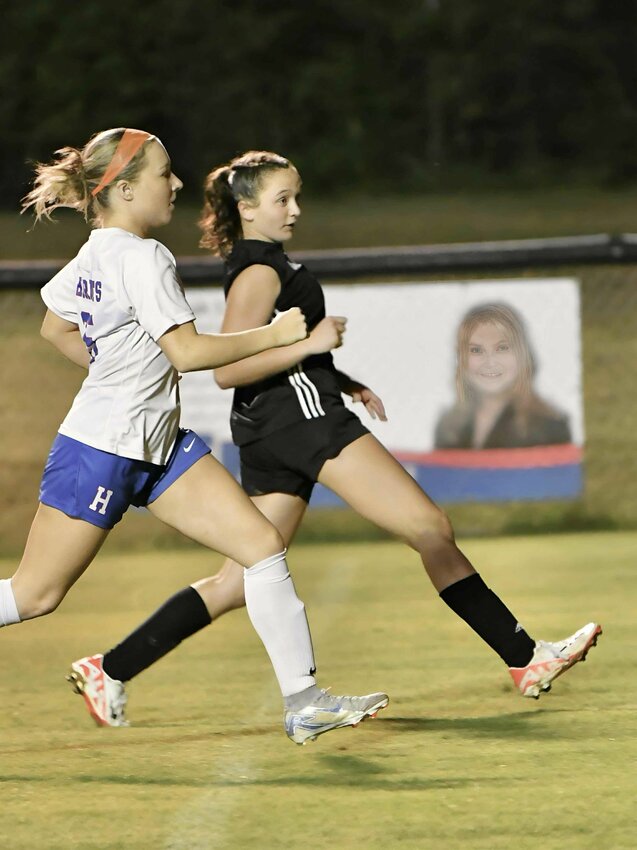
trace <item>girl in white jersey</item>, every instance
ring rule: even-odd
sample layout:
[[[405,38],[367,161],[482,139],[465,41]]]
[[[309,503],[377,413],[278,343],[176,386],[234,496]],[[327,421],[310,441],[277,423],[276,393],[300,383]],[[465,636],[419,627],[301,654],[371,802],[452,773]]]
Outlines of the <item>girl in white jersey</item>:
[[[226,260],[224,331],[240,332],[263,323],[277,310],[300,305],[308,321],[309,337],[287,348],[264,353],[216,370],[215,377],[221,386],[235,388],[231,425],[235,442],[240,446],[242,485],[265,516],[276,525],[286,545],[290,544],[304,515],[315,481],[326,485],[363,516],[405,541],[419,554],[429,577],[442,599],[503,659],[520,693],[534,698],[549,689],[554,679],[584,657],[602,629],[592,622],[560,642],[534,641],[500,599],[488,587],[456,545],[449,520],[382,445],[342,403],[341,392],[364,404],[370,414],[385,419],[383,403],[368,387],[336,370],[329,352],[342,344],[346,318],[326,315],[320,284],[307,268],[288,260],[281,245],[290,239],[299,217],[300,176],[286,158],[267,152],[249,152],[212,172],[207,178],[202,243]],[[120,683],[120,698],[125,694],[123,684],[213,619],[245,603],[240,567],[229,560],[217,576],[202,580],[176,594],[148,620],[102,658],[105,671]]]
[[[96,134],[82,150],[63,148],[53,163],[38,166],[34,187],[23,206],[33,208],[38,219],[60,206],[69,206],[89,215],[98,226],[75,258],[41,290],[47,309],[41,334],[88,374],[55,440],[43,474],[39,505],[20,565],[11,579],[0,580],[0,627],[51,613],[94,558],[108,534],[130,505],[144,505],[158,518],[202,544],[218,550],[245,566],[246,601],[251,619],[270,656],[285,700],[285,729],[296,744],[337,727],[355,724],[387,704],[387,696],[379,693],[361,697],[336,697],[316,688],[312,647],[304,607],[296,595],[287,567],[282,537],[254,506],[196,433],[179,428],[178,372],[215,368],[273,347],[290,345],[306,337],[305,319],[299,309],[287,311],[270,324],[246,332],[218,335],[199,335],[176,273],[174,258],[162,244],[146,237],[150,228],[169,223],[181,181],[173,174],[169,156],[159,140],[144,131],[119,128]],[[96,719],[101,715],[94,694],[113,691],[98,662],[83,666],[75,681]],[[115,717],[120,709],[116,696],[110,706]]]

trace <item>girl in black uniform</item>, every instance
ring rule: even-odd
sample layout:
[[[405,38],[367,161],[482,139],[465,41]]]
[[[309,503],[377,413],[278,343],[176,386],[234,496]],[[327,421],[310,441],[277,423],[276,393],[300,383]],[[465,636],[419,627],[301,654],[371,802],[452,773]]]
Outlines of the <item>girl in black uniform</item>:
[[[281,246],[291,238],[299,217],[300,176],[289,160],[272,153],[251,151],[212,172],[206,180],[201,244],[226,260],[224,333],[237,332],[267,323],[276,312],[298,305],[306,316],[310,336],[294,345],[264,352],[214,371],[221,388],[235,388],[231,420],[233,438],[240,449],[242,486],[289,546],[305,513],[313,486],[318,481],[331,489],[361,515],[405,541],[421,555],[426,572],[441,597],[505,662],[521,694],[536,697],[550,688],[552,680],[584,657],[602,629],[593,622],[557,644],[532,640],[500,599],[487,587],[455,543],[451,523],[396,460],[342,403],[343,392],[364,405],[372,417],[386,418],[382,402],[369,388],[335,369],[331,352],[342,344],[347,319],[326,314],[321,285],[305,267],[290,260]],[[196,631],[228,611],[245,605],[242,568],[228,560],[217,575],[200,581],[176,594],[126,639],[103,657],[103,669],[113,681],[125,683]]]

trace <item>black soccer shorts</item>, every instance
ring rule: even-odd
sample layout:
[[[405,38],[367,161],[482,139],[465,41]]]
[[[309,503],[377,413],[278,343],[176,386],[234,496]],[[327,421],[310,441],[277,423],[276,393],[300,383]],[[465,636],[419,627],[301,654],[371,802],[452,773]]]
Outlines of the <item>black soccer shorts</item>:
[[[303,421],[281,429],[259,440],[240,447],[241,485],[249,497],[278,492],[298,496],[309,502],[314,485],[325,462],[338,456],[345,447],[369,432],[356,415],[343,406],[322,417]]]

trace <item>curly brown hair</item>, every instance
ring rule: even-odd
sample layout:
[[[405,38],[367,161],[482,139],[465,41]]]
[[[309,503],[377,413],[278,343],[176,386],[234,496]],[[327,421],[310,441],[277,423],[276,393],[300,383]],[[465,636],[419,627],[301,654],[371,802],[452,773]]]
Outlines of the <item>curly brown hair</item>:
[[[242,237],[242,228],[238,205],[240,199],[256,205],[266,175],[277,169],[294,168],[293,164],[287,159],[275,153],[267,151],[248,151],[210,172],[206,178],[204,185],[204,205],[199,222],[202,233],[199,245],[208,249],[214,254],[226,258],[230,253],[236,241]]]

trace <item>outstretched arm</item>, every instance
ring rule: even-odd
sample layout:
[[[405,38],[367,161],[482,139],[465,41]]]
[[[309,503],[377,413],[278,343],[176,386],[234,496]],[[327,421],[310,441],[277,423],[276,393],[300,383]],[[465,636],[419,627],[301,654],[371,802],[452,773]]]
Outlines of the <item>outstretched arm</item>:
[[[40,331],[41,336],[49,342],[68,359],[77,365],[87,370],[89,365],[89,356],[87,348],[80,334],[78,325],[61,318],[50,310],[47,310]]]

